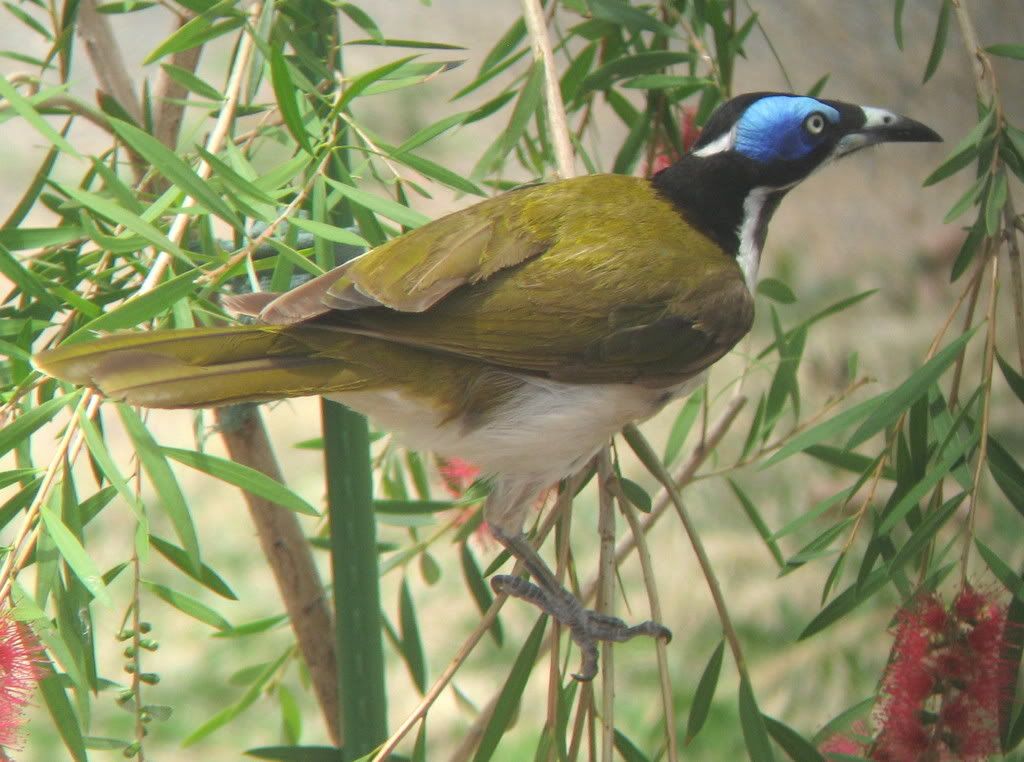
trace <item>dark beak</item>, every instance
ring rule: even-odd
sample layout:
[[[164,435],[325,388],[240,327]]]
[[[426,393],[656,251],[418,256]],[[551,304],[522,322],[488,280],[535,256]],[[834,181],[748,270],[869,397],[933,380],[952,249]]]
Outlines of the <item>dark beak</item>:
[[[869,126],[865,124],[864,133],[873,136],[873,142],[942,142],[941,136],[931,128],[918,121],[905,117],[892,114],[889,121],[885,121],[881,124]]]
[[[865,147],[885,142],[941,142],[942,138],[934,130],[920,122],[879,108],[861,107],[863,114],[863,122],[858,126],[853,126],[848,133],[839,139],[833,152],[833,158],[839,158]]]

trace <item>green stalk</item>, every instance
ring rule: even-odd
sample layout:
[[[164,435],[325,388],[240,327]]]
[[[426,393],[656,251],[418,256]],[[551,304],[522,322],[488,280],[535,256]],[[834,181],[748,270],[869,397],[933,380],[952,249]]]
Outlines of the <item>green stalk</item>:
[[[345,740],[342,758],[347,762],[367,755],[387,738],[386,699],[379,583],[379,562],[376,549],[376,529],[372,495],[372,468],[367,420],[337,403],[323,400],[321,406],[330,535],[340,715]],[[323,0],[296,0],[289,13],[297,36],[329,73],[343,70],[337,7]],[[353,220],[346,204],[333,209],[330,222],[345,227]],[[304,73],[313,81],[324,79],[324,72],[309,64]],[[340,150],[336,157],[347,167],[346,151]],[[343,133],[337,143],[344,145]]]
[[[369,753],[387,738],[385,678],[380,615],[379,572],[372,498],[372,475],[367,420],[334,401],[323,400],[321,404],[329,513],[336,641],[342,726],[345,730],[345,760],[357,759]]]

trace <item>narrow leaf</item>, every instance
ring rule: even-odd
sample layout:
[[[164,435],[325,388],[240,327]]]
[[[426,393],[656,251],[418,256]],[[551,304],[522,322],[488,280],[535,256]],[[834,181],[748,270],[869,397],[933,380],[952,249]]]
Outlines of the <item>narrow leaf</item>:
[[[60,517],[48,507],[41,507],[40,514],[47,531],[61,555],[64,561],[95,599],[106,605],[112,605],[112,599],[102,579],[102,575],[81,543],[62,521]]]
[[[230,623],[218,613],[208,606],[189,596],[174,590],[168,587],[151,581],[143,580],[142,584],[154,594],[180,611],[193,618],[219,630],[225,630],[231,627]]]
[[[876,408],[853,434],[847,444],[847,448],[854,448],[888,425],[892,423],[935,383],[954,361],[977,330],[977,325],[951,342],[883,399]]]
[[[205,453],[163,446],[162,451],[168,456],[188,466],[196,469],[264,498],[289,510],[315,516],[319,515],[315,508],[288,488],[259,471],[235,462]]]
[[[711,705],[720,675],[724,652],[725,641],[721,640],[713,652],[704,669],[695,691],[687,722],[686,738],[685,742],[689,744],[698,734],[702,728],[709,714]]]
[[[758,706],[750,684],[745,675],[741,677],[739,692],[739,709],[740,721],[745,743],[752,762],[774,762],[774,756],[763,718]]]
[[[481,737],[473,762],[488,762],[492,757],[518,709],[527,682],[537,658],[548,616],[541,616],[537,621],[519,653],[504,685],[496,701],[494,709]]]

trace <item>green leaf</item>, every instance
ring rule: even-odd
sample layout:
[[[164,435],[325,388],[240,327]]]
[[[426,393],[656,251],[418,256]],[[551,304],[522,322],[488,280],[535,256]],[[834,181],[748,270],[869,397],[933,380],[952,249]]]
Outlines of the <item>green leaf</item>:
[[[60,553],[63,560],[97,601],[106,605],[112,605],[112,599],[102,579],[102,575],[81,543],[62,521],[60,517],[49,508],[44,506],[39,511],[47,532]]]
[[[639,510],[644,513],[650,513],[652,509],[652,499],[646,490],[635,482],[620,476],[619,481],[623,492],[627,499]]]
[[[785,564],[781,551],[773,537],[769,528],[752,501],[731,477],[728,482],[748,518],[768,548],[771,554],[780,568]]]
[[[205,453],[163,446],[162,451],[168,456],[179,462],[208,474],[220,480],[234,485],[292,511],[315,516],[319,515],[315,508],[284,485],[278,482],[261,472],[236,462]]]
[[[28,440],[33,433],[44,425],[51,421],[58,411],[72,401],[76,401],[81,394],[82,390],[76,390],[68,394],[60,395],[27,410],[19,415],[0,429],[0,456],[5,454],[23,442]]]
[[[414,683],[421,694],[425,692],[427,687],[426,664],[423,646],[416,618],[415,606],[408,585],[407,579],[403,577],[400,589],[399,612],[399,627],[401,635],[400,649],[408,667]]]
[[[894,570],[911,561],[923,550],[925,546],[946,523],[955,515],[956,511],[967,495],[967,492],[961,492],[948,500],[941,506],[935,509],[929,510],[924,519],[913,531],[911,535],[889,563],[889,568]]]
[[[823,630],[849,613],[877,592],[885,585],[889,578],[888,569],[881,567],[871,572],[866,579],[856,582],[839,594],[817,614],[798,636],[797,640],[803,640]]]
[[[335,108],[339,111],[344,110],[350,102],[375,83],[386,78],[402,69],[418,56],[408,56],[381,66],[357,76],[347,83],[342,96]],[[438,69],[434,68],[432,73]]]
[[[108,122],[120,138],[130,147],[149,162],[168,180],[208,210],[216,214],[239,231],[243,228],[242,222],[235,211],[228,206],[222,198],[215,193],[207,182],[198,176],[192,168],[182,159],[151,135],[128,123],[111,117]]]
[[[271,48],[269,61],[271,74],[271,79],[276,101],[283,121],[289,132],[303,150],[308,154],[314,154],[303,121],[299,101],[299,92],[292,79],[288,63],[279,47],[275,46]]]
[[[798,733],[779,721],[767,715],[761,715],[766,727],[771,736],[794,762],[826,762],[826,758],[816,749],[814,745],[805,739]]]
[[[864,442],[879,431],[892,423],[934,384],[955,360],[979,327],[975,326],[952,341],[896,388],[882,399],[875,409],[847,441],[847,448],[853,448]]]
[[[725,641],[721,640],[713,652],[703,671],[695,691],[688,718],[685,743],[689,744],[698,734],[702,728],[709,714],[711,705],[719,679],[723,660]]]
[[[169,280],[135,298],[131,298],[79,328],[67,341],[78,340],[89,337],[93,331],[101,331],[110,332],[133,327],[164,312],[192,292],[194,280],[202,273],[197,268]]]
[[[154,548],[177,568],[213,592],[230,600],[238,600],[236,596],[228,585],[211,567],[201,563],[197,572],[192,566],[189,557],[183,549],[154,535],[150,535],[149,540]]]
[[[894,5],[894,9],[893,28],[894,38],[898,48],[903,51],[903,15],[905,0],[895,0]]]
[[[198,77],[191,71],[175,65],[165,63],[160,65],[162,70],[174,81],[187,90],[205,98],[218,102],[224,100],[224,95],[214,87]]]
[[[351,3],[343,2],[337,5],[341,11],[345,14],[375,41],[379,44],[385,44],[385,39],[380,29],[374,20],[364,11]]]
[[[990,190],[984,204],[984,211],[986,227],[986,231],[990,237],[996,236],[1000,229],[1000,225],[1008,193],[1006,173],[1001,171],[995,174]]]
[[[451,509],[463,505],[459,501],[451,500],[425,500],[403,499],[374,499],[374,513],[409,515],[418,515],[431,514]]]
[[[780,280],[772,278],[763,278],[758,283],[756,289],[758,293],[762,294],[771,299],[782,304],[791,304],[796,302],[796,296],[786,283]]]
[[[783,338],[788,339],[798,331],[807,329],[814,324],[825,318],[845,310],[876,293],[877,289],[871,289],[840,300],[816,313],[785,333]],[[757,359],[762,359],[775,350],[779,343],[777,340],[757,354]]]
[[[74,225],[62,225],[49,228],[32,228],[26,227],[6,228],[0,231],[0,246],[13,251],[59,246],[82,238],[85,234],[81,227]]]
[[[84,208],[123,226],[130,232],[140,237],[154,246],[159,250],[167,252],[189,262],[192,258],[179,246],[171,241],[154,225],[119,205],[104,197],[86,190],[51,180],[54,186]]]
[[[691,394],[684,404],[676,418],[670,431],[666,444],[663,462],[666,466],[671,466],[675,461],[681,452],[687,437],[700,410],[704,395],[704,387]]]
[[[482,75],[495,67],[514,52],[526,35],[526,23],[523,17],[519,16],[485,56],[477,76]]]
[[[78,158],[82,157],[75,148],[41,116],[31,103],[18,92],[6,77],[0,76],[0,98],[7,101],[13,111],[23,118],[51,144],[66,154]]]
[[[392,147],[385,144],[380,144],[382,150],[388,151],[393,159],[413,169],[421,174],[442,184],[459,191],[482,197],[487,195],[480,187],[468,179],[430,160],[408,151],[398,152]]]
[[[1004,561],[989,547],[979,539],[975,538],[975,545],[979,553],[994,575],[1014,597],[1024,602],[1024,580],[1012,570],[1008,564]]]
[[[258,747],[246,750],[245,754],[254,758],[279,762],[338,762],[341,757],[338,747],[326,746],[276,746]],[[391,756],[396,759],[396,754]]]
[[[467,586],[481,615],[485,614],[493,603],[493,595],[490,587],[486,582],[472,553],[467,542],[461,542],[460,547],[460,560],[464,578]],[[499,619],[495,619],[494,624],[488,629],[499,648],[503,643],[503,630]]]
[[[774,757],[771,745],[762,715],[759,709],[748,678],[744,674],[740,680],[739,697],[739,709],[740,721],[745,743],[752,762],[774,762]]]
[[[647,51],[629,55],[620,56],[601,66],[583,80],[577,98],[581,98],[589,92],[607,89],[617,80],[642,74],[658,72],[671,65],[690,62],[692,58],[691,53],[671,51]]]
[[[230,623],[216,611],[195,599],[161,584],[146,580],[142,580],[142,584],[155,595],[183,613],[218,630],[225,630],[231,627]]]
[[[40,667],[44,677],[38,681],[39,690],[60,735],[74,762],[87,762],[88,758],[80,723],[72,705],[68,698],[64,682],[54,670],[52,663],[48,662]]]
[[[613,742],[615,750],[621,755],[623,762],[650,762],[649,758],[624,734],[616,728],[613,732]]]
[[[994,123],[993,119],[994,111],[989,109],[961,141],[957,145],[943,162],[924,182],[924,186],[931,185],[954,174],[967,165],[977,156],[980,144]]]
[[[181,742],[183,746],[187,747],[204,738],[233,719],[255,702],[262,692],[265,686],[280,668],[285,661],[292,656],[293,650],[290,646],[278,659],[263,666],[240,699],[234,704],[222,710],[206,721]]]
[[[289,220],[289,224],[304,230],[328,241],[360,247],[367,249],[371,248],[369,243],[363,238],[350,230],[318,221],[294,217]]]
[[[929,491],[945,478],[976,441],[977,433],[962,440],[953,442],[939,461],[933,465],[923,477],[909,489],[898,502],[886,511],[876,530],[879,535],[887,534],[927,495]]]
[[[1022,376],[997,352],[996,357],[1005,379],[1008,385],[1020,402],[1024,405],[1024,376]]]
[[[238,13],[234,17],[218,23],[214,23],[205,16],[196,16],[180,27],[155,48],[143,61],[144,66],[150,64],[165,56],[169,55],[196,47],[207,41],[222,36],[235,29],[244,25],[246,20],[244,15]]]
[[[502,689],[498,696],[491,716],[481,735],[481,739],[472,762],[488,762],[492,757],[518,709],[527,681],[536,662],[547,619],[545,614],[538,619],[517,657]]]
[[[516,100],[508,125],[499,137],[478,161],[470,176],[475,179],[482,177],[498,166],[520,141],[528,124],[542,104],[543,68],[537,61],[531,65],[529,74]]]
[[[993,55],[1021,60],[1024,60],[1024,44],[998,43],[986,47],[985,50]]]
[[[186,552],[189,565],[194,571],[199,569],[200,565],[198,537],[186,499],[159,445],[152,436],[134,408],[120,402],[117,406],[120,417],[134,445],[135,451],[140,463],[150,479],[160,503],[169,518]]]
[[[1010,503],[1020,514],[1024,517],[1024,471],[1007,449],[1002,446],[1000,442],[990,435],[987,442],[988,452],[988,466],[994,480]]]
[[[931,50],[926,66],[923,78],[923,83],[927,82],[936,71],[941,60],[944,52],[948,34],[951,6],[950,0],[943,0],[941,5]]]
[[[627,2],[620,0],[586,0],[593,18],[607,21],[636,33],[644,31],[650,31],[662,36],[670,38],[678,38],[678,34],[674,29],[646,11],[632,6]]]
[[[384,216],[405,227],[415,228],[427,223],[431,218],[404,205],[393,200],[372,194],[349,185],[324,177],[325,181],[352,202]]]

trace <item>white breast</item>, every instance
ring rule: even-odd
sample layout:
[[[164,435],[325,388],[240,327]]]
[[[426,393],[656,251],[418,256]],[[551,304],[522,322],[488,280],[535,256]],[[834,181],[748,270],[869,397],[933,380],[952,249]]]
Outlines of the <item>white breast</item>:
[[[501,405],[484,421],[473,427],[458,419],[445,421],[441,413],[423,400],[395,391],[364,391],[331,395],[335,399],[367,415],[378,427],[395,432],[404,444],[416,449],[429,450],[448,457],[460,457],[480,467],[485,473],[513,476],[547,485],[578,470],[625,424],[650,417],[670,399],[689,393],[701,383],[700,379],[694,379],[668,390],[651,389],[627,384],[570,384],[531,377],[520,391]]]

